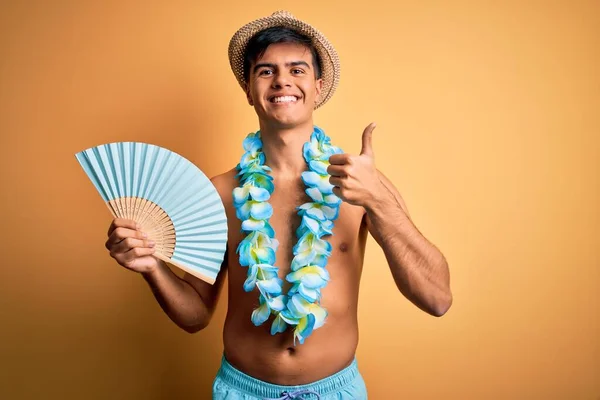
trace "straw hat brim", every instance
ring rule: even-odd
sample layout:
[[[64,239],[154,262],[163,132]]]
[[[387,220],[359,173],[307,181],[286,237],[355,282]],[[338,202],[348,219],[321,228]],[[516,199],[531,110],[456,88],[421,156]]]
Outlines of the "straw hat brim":
[[[290,13],[286,11],[277,11],[270,16],[261,18],[246,24],[237,31],[230,40],[228,52],[230,65],[235,76],[240,86],[245,90],[244,72],[243,68],[244,60],[244,53],[249,40],[257,33],[265,29],[273,27],[286,27],[291,28],[311,38],[314,46],[321,59],[321,77],[323,81],[323,87],[319,98],[314,107],[316,109],[326,103],[333,95],[338,85],[340,77],[340,64],[337,52],[325,36],[318,30],[312,26],[296,18]]]

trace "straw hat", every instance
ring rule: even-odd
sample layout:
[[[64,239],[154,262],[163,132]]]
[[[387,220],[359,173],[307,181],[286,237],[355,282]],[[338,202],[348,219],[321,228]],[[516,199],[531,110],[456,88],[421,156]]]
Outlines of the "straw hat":
[[[316,49],[321,59],[321,65],[323,84],[321,95],[318,102],[315,105],[315,109],[321,106],[329,100],[333,94],[339,82],[340,72],[340,63],[337,53],[331,44],[324,35],[311,25],[297,19],[290,13],[286,11],[277,11],[270,16],[261,18],[251,22],[245,25],[236,32],[230,40],[228,53],[230,65],[235,76],[241,87],[245,88],[243,65],[244,61],[244,52],[248,42],[255,34],[267,28],[280,26],[291,28],[311,38]]]

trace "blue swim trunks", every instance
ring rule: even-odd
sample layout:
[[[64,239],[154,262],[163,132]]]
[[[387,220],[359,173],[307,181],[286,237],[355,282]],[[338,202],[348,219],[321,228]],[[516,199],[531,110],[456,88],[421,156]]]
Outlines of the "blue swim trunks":
[[[236,369],[223,356],[221,366],[213,384],[213,400],[289,400],[293,399],[304,400],[367,400],[367,393],[365,383],[359,371],[356,359],[349,366],[327,378],[309,384],[296,386],[281,386],[260,381]]]

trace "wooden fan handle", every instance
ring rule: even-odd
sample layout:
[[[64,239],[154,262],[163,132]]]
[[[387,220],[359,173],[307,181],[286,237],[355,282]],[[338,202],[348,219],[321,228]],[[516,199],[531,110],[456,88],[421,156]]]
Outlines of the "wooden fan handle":
[[[118,213],[118,217],[131,219],[141,226],[141,230],[148,235],[148,240],[155,241],[155,255],[161,254],[170,259],[173,255],[175,247],[176,238],[174,225],[171,219],[165,211],[158,205],[146,199],[121,197],[108,202],[109,209],[114,210]]]

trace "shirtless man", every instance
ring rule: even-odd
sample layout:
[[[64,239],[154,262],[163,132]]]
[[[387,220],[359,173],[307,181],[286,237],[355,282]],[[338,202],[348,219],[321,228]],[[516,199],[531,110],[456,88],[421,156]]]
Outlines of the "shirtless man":
[[[370,124],[363,132],[361,153],[357,155],[332,154],[327,169],[334,194],[342,199],[332,235],[324,237],[333,247],[326,266],[331,281],[321,290],[321,306],[327,310],[326,323],[317,329],[301,344],[295,342],[293,326],[282,333],[271,334],[271,320],[256,327],[251,317],[258,304],[258,290],[247,291],[243,289],[249,267],[241,265],[236,249],[245,236],[232,196],[233,190],[241,185],[235,168],[211,179],[225,206],[228,224],[228,244],[222,268],[213,286],[189,274],[179,279],[164,262],[152,256],[153,246],[131,220],[115,219],[109,229],[106,246],[119,265],[142,274],[164,311],[178,326],[192,334],[207,326],[213,314],[225,277],[228,272],[229,305],[223,333],[224,347],[223,363],[213,387],[213,398],[241,399],[278,398],[365,399],[367,395],[363,379],[358,371],[355,356],[358,340],[357,305],[366,239],[369,232],[384,251],[394,280],[401,293],[423,311],[435,316],[442,316],[452,303],[448,267],[444,257],[416,228],[399,193],[393,185],[375,166],[371,140],[374,125]],[[293,246],[297,243],[296,230],[302,222],[296,208],[309,200],[301,174],[308,169],[302,149],[313,133],[313,111],[331,96],[332,85],[329,54],[317,50],[312,43],[327,40],[309,30],[277,28],[294,17],[284,12],[275,14],[266,20],[271,28],[255,35],[253,41],[241,41],[246,59],[242,84],[245,89],[248,101],[258,116],[263,151],[275,188],[269,200],[274,211],[269,220],[279,242],[276,252],[278,275],[284,282],[283,293],[287,293],[291,285],[285,281],[293,258]],[[256,27],[253,22],[245,27]]]

